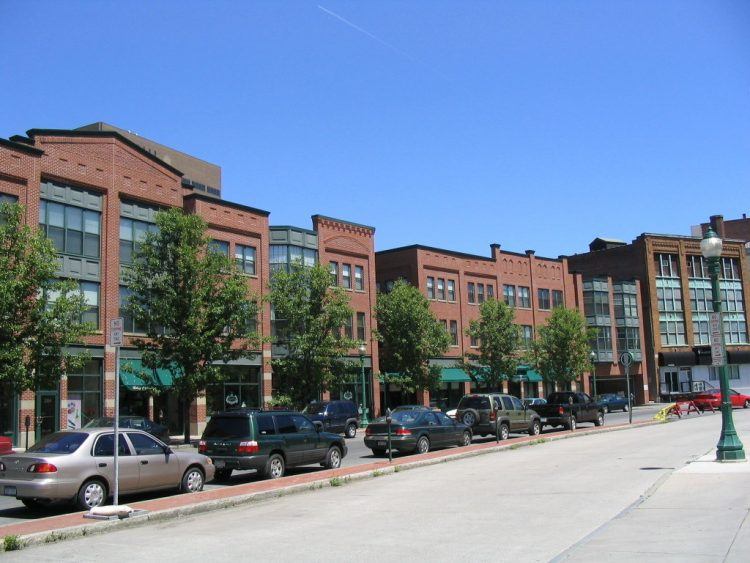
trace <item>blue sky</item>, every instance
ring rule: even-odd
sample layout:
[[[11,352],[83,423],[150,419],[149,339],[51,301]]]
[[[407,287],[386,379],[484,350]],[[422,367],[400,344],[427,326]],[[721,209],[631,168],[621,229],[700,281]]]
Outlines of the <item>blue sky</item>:
[[[319,213],[375,226],[377,250],[418,243],[487,255],[492,241],[513,252],[532,248],[545,257],[584,251],[595,235],[630,240],[642,232],[689,233],[689,227],[718,212],[731,219],[749,211],[747,201],[750,167],[750,2],[738,1],[463,1],[163,2],[0,2],[3,42],[0,59],[0,136],[7,137],[33,127],[71,128],[102,119],[222,166],[224,199],[270,210],[272,223],[310,227],[310,215]]]

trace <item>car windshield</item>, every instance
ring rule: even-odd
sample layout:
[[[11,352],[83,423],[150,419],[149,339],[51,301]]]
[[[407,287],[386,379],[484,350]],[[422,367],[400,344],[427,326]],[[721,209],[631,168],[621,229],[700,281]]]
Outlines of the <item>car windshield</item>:
[[[458,409],[489,409],[489,400],[487,397],[479,396],[467,396],[462,398],[459,404]]]
[[[313,402],[308,404],[302,412],[306,414],[316,414],[320,415],[325,414],[325,410],[328,403],[322,402]]]
[[[392,414],[392,420],[399,423],[403,424],[407,424],[415,422],[423,413],[419,411],[400,411]]]
[[[208,423],[203,434],[203,438],[208,438],[229,439],[246,437],[250,434],[249,418],[242,416],[213,416]]]
[[[32,446],[28,448],[27,452],[42,453],[54,453],[67,454],[75,452],[86,439],[89,435],[85,433],[57,432],[43,438]]]

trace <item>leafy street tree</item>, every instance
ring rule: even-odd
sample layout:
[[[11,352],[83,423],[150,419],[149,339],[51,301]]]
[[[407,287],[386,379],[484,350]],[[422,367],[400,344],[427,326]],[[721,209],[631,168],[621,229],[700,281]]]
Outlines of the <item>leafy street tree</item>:
[[[125,309],[133,318],[136,326],[145,327],[146,337],[135,340],[136,345],[142,352],[142,364],[152,372],[140,374],[154,385],[153,370],[157,368],[170,370],[173,378],[174,388],[181,400],[184,414],[184,437],[187,444],[190,438],[189,408],[191,403],[208,384],[221,379],[220,368],[214,363],[252,356],[259,346],[259,339],[253,325],[258,313],[257,302],[250,294],[246,278],[225,254],[211,250],[205,222],[199,216],[186,214],[176,208],[156,215],[157,232],[148,233],[135,253],[133,265],[124,272],[126,282],[132,292]]]
[[[290,270],[274,272],[271,279],[269,299],[275,315],[278,343],[286,348],[287,355],[272,362],[279,391],[290,398],[293,405],[300,407],[312,399],[318,398],[322,390],[329,388],[335,383],[342,381],[350,367],[341,359],[358,344],[349,336],[341,334],[346,323],[351,323],[353,312],[349,305],[349,297],[341,287],[330,287],[330,275],[322,265],[307,267],[298,262],[291,265]]]
[[[435,317],[431,311],[427,300],[416,287],[412,286],[400,279],[394,285],[390,292],[378,295],[376,306],[379,339],[384,344],[380,362],[382,371],[400,373],[398,383],[411,391],[436,389],[440,380],[440,368],[429,364],[429,359],[443,356],[450,344],[450,336],[443,326]]]
[[[55,387],[62,376],[81,367],[87,356],[66,351],[67,346],[81,342],[83,337],[91,333],[93,327],[81,320],[87,306],[76,282],[56,280],[58,264],[57,255],[51,241],[40,231],[23,224],[23,208],[16,204],[0,204],[0,384],[7,384],[17,393],[27,389],[47,389]]]
[[[582,378],[584,372],[590,368],[590,342],[594,332],[587,328],[584,317],[576,310],[559,307],[554,309],[546,325],[539,328],[538,337],[534,342],[532,348],[532,360],[547,383],[558,383],[566,385]]]
[[[514,311],[502,301],[491,299],[482,304],[480,308],[480,318],[471,322],[466,332],[469,336],[479,341],[479,353],[469,353],[461,366],[475,383],[485,382],[490,389],[497,389],[504,380],[516,373],[518,362],[517,352],[520,344],[520,337],[519,328],[514,322]]]

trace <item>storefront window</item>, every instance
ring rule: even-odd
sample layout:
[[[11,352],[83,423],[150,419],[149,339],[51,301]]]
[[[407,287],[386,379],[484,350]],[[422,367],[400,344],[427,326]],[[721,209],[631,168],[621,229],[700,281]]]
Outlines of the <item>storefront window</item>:
[[[222,366],[223,381],[206,387],[206,401],[207,415],[211,416],[217,412],[236,407],[261,408],[260,368],[256,366]]]
[[[15,434],[15,419],[17,412],[15,396],[10,386],[6,385],[0,385],[0,436],[5,436],[13,438]],[[15,444],[18,441],[14,440]]]
[[[80,428],[93,419],[102,416],[102,402],[101,398],[102,382],[102,362],[99,358],[87,362],[79,372],[68,374],[67,413],[67,419],[62,426],[66,428]]]

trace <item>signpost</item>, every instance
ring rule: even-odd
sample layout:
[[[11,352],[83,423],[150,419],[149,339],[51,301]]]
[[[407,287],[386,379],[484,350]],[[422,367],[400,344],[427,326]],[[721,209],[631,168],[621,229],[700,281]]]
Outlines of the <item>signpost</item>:
[[[629,371],[633,361],[633,355],[628,351],[626,351],[621,353],[619,357],[619,361],[625,368],[627,391],[628,408],[629,416],[629,423],[632,424],[632,408],[631,391]]]
[[[109,327],[109,345],[115,347],[115,387],[114,422],[114,474],[113,503],[116,508],[119,502],[119,399],[120,391],[119,393],[120,348],[123,344],[124,323],[123,318],[115,318],[110,320]]]

